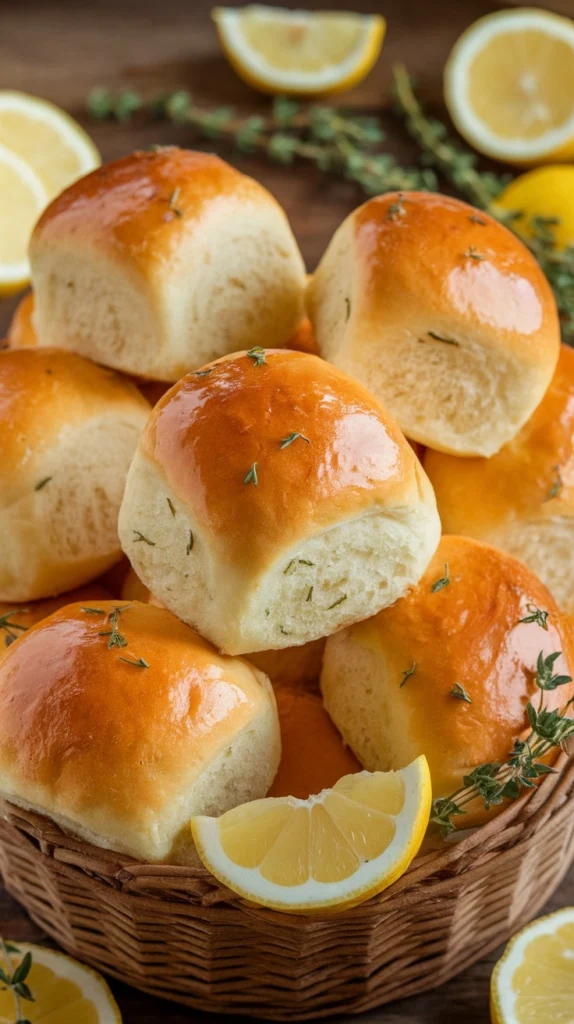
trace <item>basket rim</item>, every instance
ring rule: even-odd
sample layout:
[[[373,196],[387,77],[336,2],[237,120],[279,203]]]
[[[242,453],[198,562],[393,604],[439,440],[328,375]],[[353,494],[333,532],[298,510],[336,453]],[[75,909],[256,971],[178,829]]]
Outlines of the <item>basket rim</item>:
[[[483,826],[471,830],[461,838],[445,842],[442,846],[416,857],[402,877],[382,892],[360,906],[379,905],[392,897],[417,888],[422,884],[437,884],[454,875],[460,875],[472,869],[479,858],[488,861],[497,854],[524,841],[543,828],[548,819],[555,815],[574,792],[574,750],[561,752],[554,765],[555,772],[545,776],[535,789],[529,790],[507,806]],[[42,856],[92,876],[98,876],[118,888],[130,887],[131,892],[155,890],[181,894],[200,895],[202,904],[207,905],[220,902],[248,903],[237,894],[223,885],[204,867],[141,862],[127,855],[92,845],[64,831],[46,815],[25,809],[5,798],[0,798],[0,817],[37,844]],[[341,910],[340,914],[353,912]]]

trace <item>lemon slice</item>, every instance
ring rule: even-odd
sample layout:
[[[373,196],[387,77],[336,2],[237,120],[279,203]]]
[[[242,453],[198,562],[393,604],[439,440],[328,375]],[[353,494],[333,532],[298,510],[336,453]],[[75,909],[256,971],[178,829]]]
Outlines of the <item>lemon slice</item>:
[[[0,195],[2,199],[0,207],[0,295],[6,295],[17,291],[27,283],[29,274],[27,254],[28,241],[33,227],[47,200],[47,195],[42,182],[30,166],[19,156],[6,147],[0,144]]]
[[[78,178],[100,165],[101,158],[92,140],[76,121],[58,107],[42,99],[15,91],[0,91],[0,143],[12,150],[30,165],[42,182],[50,200]]]
[[[121,1013],[104,979],[96,972],[63,954],[40,946],[19,942],[7,944],[13,973],[29,952],[32,958],[31,967],[23,979],[34,1002],[20,996],[20,1018],[34,1024],[42,1022],[48,1024],[121,1024]],[[12,1022],[19,1019],[14,994],[10,989],[0,989],[0,1022]],[[0,964],[4,972],[8,974],[7,954],[3,951],[0,955]]]
[[[512,11],[501,11],[478,20],[459,38],[450,55],[445,70],[445,101],[459,133],[478,150],[495,158],[520,164],[537,163],[574,157],[574,21],[546,11],[526,8]]]
[[[426,758],[421,756],[405,769],[395,772],[361,772],[343,777],[331,788],[304,800],[291,797],[261,799],[238,807],[217,818],[201,816],[191,820],[192,833],[201,860],[214,876],[236,893],[257,904],[292,913],[302,913],[353,906],[381,891],[403,874],[420,847],[429,819],[431,800],[430,776]]]
[[[215,8],[213,14],[222,46],[228,59],[240,77],[253,87],[268,93],[323,95],[332,94],[349,88],[361,81],[371,69],[379,56],[385,32],[385,20],[381,17],[342,12],[312,12],[254,5],[243,8]]]
[[[494,1024],[557,1024],[560,1020],[566,1024],[574,1019],[574,907],[569,907],[531,922],[509,943],[502,957],[495,967],[491,980],[491,1018]]]

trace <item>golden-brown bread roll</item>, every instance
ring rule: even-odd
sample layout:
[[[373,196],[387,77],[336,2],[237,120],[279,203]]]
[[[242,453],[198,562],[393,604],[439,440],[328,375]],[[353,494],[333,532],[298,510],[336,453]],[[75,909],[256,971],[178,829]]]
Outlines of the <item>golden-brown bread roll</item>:
[[[401,769],[422,753],[429,761],[434,798],[449,795],[461,785],[462,777],[479,764],[494,761],[505,762],[516,739],[529,731],[525,705],[531,699],[537,708],[541,693],[535,682],[538,655],[564,652],[554,663],[553,673],[571,675],[574,663],[572,646],[550,593],[529,569],[506,553],[468,538],[444,536],[425,574],[409,594],[373,618],[342,631],[327,640],[321,682],[326,709],[363,766],[370,770]],[[543,693],[546,709],[563,708],[574,693],[572,683]],[[467,693],[470,703],[464,699],[457,686]],[[537,609],[543,614],[532,621]]]
[[[273,684],[299,684],[309,689],[314,688],[318,689],[318,683],[320,674],[325,643],[325,637],[299,646],[249,653],[245,655],[253,664],[267,675]]]
[[[24,605],[16,605],[8,603],[0,603],[0,657],[2,657],[6,649],[31,627],[67,604],[81,602],[85,603],[96,600],[108,600],[112,595],[97,581],[54,598],[28,603]]]
[[[130,602],[136,600],[146,603],[150,603],[151,594],[148,588],[141,582],[134,569],[130,565],[121,585],[120,592],[121,600]]]
[[[438,450],[466,456],[490,456],[511,440],[539,404],[552,378],[559,352],[559,321],[552,291],[536,260],[518,238],[491,217],[458,200],[436,193],[392,193],[371,199],[351,214],[336,232],[315,273],[308,292],[307,307],[322,356],[361,380],[385,405],[408,437]]]
[[[21,300],[17,306],[9,326],[7,337],[10,348],[35,348],[38,344],[38,338],[33,320],[34,306],[34,294],[30,290]]]
[[[93,844],[144,860],[183,863],[193,860],[189,818],[195,814],[219,814],[244,801],[264,796],[274,777],[280,757],[279,729],[273,691],[267,678],[243,660],[225,658],[167,611],[139,603],[118,608],[113,602],[97,602],[92,611],[79,604],[68,606],[34,627],[8,649],[0,664],[0,793],[11,802],[49,816],[65,830]]]
[[[236,654],[301,645],[367,616],[396,600],[421,576],[438,542],[439,523],[432,489],[414,453],[391,418],[363,386],[315,356],[284,350],[254,350],[233,355],[183,378],[153,409],[130,469],[118,524],[122,546],[143,583],[172,611],[227,653]]]
[[[301,320],[306,279],[302,259],[285,215],[278,203],[261,185],[213,155],[164,146],[154,152],[138,152],[100,168],[71,185],[49,205],[35,228],[30,247],[31,274],[36,297],[36,323],[41,344],[62,346],[132,375],[174,382],[186,372],[228,352],[258,344],[284,345]]]
[[[294,796],[303,799],[331,787],[343,776],[360,771],[360,766],[350,749],[346,747],[324,707],[320,696],[289,683],[274,685],[274,689],[281,732],[282,753],[278,770],[268,795],[272,797]]]
[[[135,386],[118,375],[76,355],[62,351],[40,348],[0,351],[0,531],[3,539],[0,557],[0,602],[25,602],[56,595],[94,579],[121,557],[117,528],[117,517],[128,467],[150,408]]]
[[[323,638],[299,646],[253,653],[249,652],[244,656],[257,668],[266,674],[273,684],[299,685],[318,690],[325,639]],[[120,594],[122,601],[132,601],[137,600],[162,606],[158,600],[140,580],[134,569],[130,566],[121,586]]]
[[[490,459],[462,459],[428,450],[424,464],[434,488],[444,531],[474,537],[506,550],[527,564],[548,587],[562,611],[574,612],[574,351],[563,344],[557,368],[550,387],[540,405],[515,439]]]

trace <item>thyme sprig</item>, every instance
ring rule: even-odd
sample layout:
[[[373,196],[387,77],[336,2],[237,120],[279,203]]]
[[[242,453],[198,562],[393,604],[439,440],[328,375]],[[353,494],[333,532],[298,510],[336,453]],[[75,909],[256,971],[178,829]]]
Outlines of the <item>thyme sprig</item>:
[[[393,68],[393,93],[397,112],[403,117],[408,132],[421,149],[425,162],[443,175],[449,183],[471,203],[481,208],[503,223],[519,236],[536,258],[553,289],[561,321],[563,341],[574,346],[574,244],[562,249],[556,245],[555,228],[559,222],[557,218],[535,216],[525,221],[520,211],[508,212],[496,206],[496,198],[512,177],[478,169],[478,156],[449,136],[447,127],[440,121],[427,115],[415,94],[412,81],[404,65],[396,64]],[[478,224],[483,223],[477,215],[471,215],[471,220]]]
[[[23,632],[27,630],[27,626],[10,621],[11,617],[17,614],[21,614],[29,609],[13,609],[0,617],[0,630],[5,632],[4,642],[6,647],[10,646],[18,637],[18,632]]]
[[[455,830],[452,818],[466,814],[468,805],[481,799],[486,810],[501,803],[506,799],[514,800],[526,789],[533,789],[538,779],[555,770],[541,760],[554,748],[565,748],[566,743],[574,734],[574,719],[567,717],[567,711],[574,702],[574,698],[570,699],[563,708],[550,711],[543,707],[544,692],[572,682],[571,677],[566,675],[554,675],[553,667],[561,652],[555,652],[547,656],[540,652],[535,675],[535,682],[540,691],[540,702],[537,710],[530,701],[526,709],[531,731],[524,740],[516,740],[505,763],[492,762],[479,765],[463,778],[463,785],[450,796],[435,799],[432,806],[431,823],[437,826],[445,837]]]
[[[224,107],[209,111],[195,104],[190,94],[182,90],[166,95],[157,96],[146,102],[132,89],[115,95],[107,89],[99,87],[90,92],[87,103],[88,114],[99,120],[112,119],[126,121],[137,115],[145,115],[191,126],[201,137],[226,142],[245,154],[260,153],[273,162],[289,165],[298,160],[310,163],[323,172],[357,182],[368,195],[375,195],[386,191],[418,189],[436,190],[437,177],[431,168],[401,167],[390,153],[375,150],[384,140],[384,131],[377,117],[352,115],[332,107],[312,105],[305,107],[283,97],[275,98],[270,116],[237,117],[232,108]]]
[[[20,954],[21,952],[17,946],[0,937],[0,950],[3,966],[0,966],[0,981],[3,991],[10,990],[14,999],[16,1014],[15,1024],[30,1024],[29,1020],[23,1016],[21,1000],[35,1002],[34,998],[26,981],[32,965],[32,954],[28,951],[17,966],[13,970],[10,953]]]
[[[110,637],[107,644],[108,650],[117,647],[122,648],[127,646],[128,642],[125,636],[119,630],[119,620],[121,613],[132,605],[127,605],[123,606],[116,606],[108,616],[109,621],[112,628],[109,630],[101,631],[99,635]]]
[[[401,167],[390,153],[380,150],[385,137],[380,118],[363,116],[326,106],[302,106],[286,98],[276,98],[269,116],[237,117],[229,107],[206,110],[195,103],[189,93],[182,90],[157,96],[147,101],[131,88],[115,95],[101,86],[91,91],[87,103],[88,111],[93,118],[125,121],[137,116],[146,116],[187,125],[202,137],[230,144],[243,153],[259,153],[271,161],[289,165],[298,160],[311,164],[322,172],[354,182],[369,196],[389,191],[406,192],[412,189],[434,191],[438,186],[438,174],[447,180],[464,198],[504,223],[522,239],[538,261],[554,292],[560,316],[564,341],[574,345],[574,245],[562,250],[555,241],[556,219],[536,215],[525,222],[519,211],[509,212],[497,207],[496,198],[512,176],[478,169],[478,155],[448,135],[448,128],[438,119],[428,116],[416,96],[411,79],[405,66],[397,63],[393,69],[393,91],[396,111],[404,120],[407,130],[421,150],[421,166]],[[405,212],[402,198],[388,210],[391,219],[402,217]],[[468,219],[480,227],[489,222],[478,214],[471,214]]]

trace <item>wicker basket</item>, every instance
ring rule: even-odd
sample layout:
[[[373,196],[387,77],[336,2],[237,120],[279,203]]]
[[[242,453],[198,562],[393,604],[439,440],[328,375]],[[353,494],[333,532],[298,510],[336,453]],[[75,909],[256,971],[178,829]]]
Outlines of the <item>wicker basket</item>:
[[[145,865],[73,840],[46,819],[8,804],[0,805],[0,867],[8,891],[22,903],[36,923],[72,955],[140,989],[199,1009],[289,1021],[369,1010],[386,1002],[435,988],[501,943],[539,910],[566,873],[574,854],[574,761],[563,753],[557,765],[561,774],[547,776],[538,789],[459,842],[418,858],[407,873],[391,888],[361,906],[342,913],[309,918],[287,915],[248,905],[223,888],[203,869]]]

